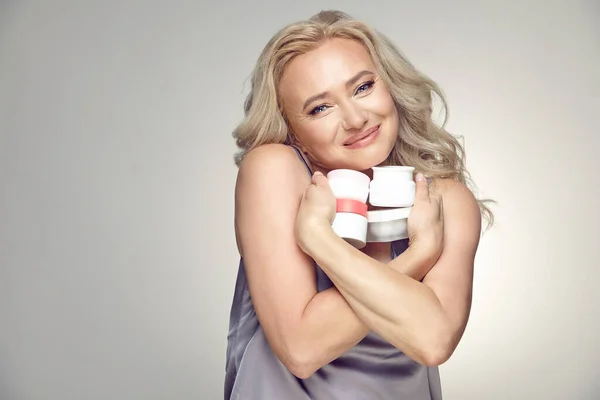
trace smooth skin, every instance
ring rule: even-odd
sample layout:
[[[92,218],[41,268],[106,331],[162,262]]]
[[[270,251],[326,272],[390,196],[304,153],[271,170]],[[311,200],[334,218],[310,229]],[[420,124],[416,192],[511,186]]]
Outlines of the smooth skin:
[[[371,331],[378,333],[391,344],[419,363],[426,365],[438,365],[446,361],[454,351],[464,331],[470,310],[474,259],[481,230],[481,220],[479,208],[470,190],[455,180],[438,180],[431,191],[422,175],[418,174],[416,200],[408,220],[410,247],[393,261],[389,256],[389,244],[375,244],[358,251],[336,235],[331,227],[335,212],[335,200],[324,174],[333,168],[350,168],[363,171],[382,162],[392,149],[398,130],[397,114],[388,90],[376,74],[371,59],[363,46],[350,40],[334,39],[293,60],[286,70],[279,88],[290,126],[316,171],[311,179],[292,148],[277,144],[263,145],[249,152],[240,166],[236,188],[236,233],[240,254],[244,259],[250,292],[258,319],[275,354],[290,371],[299,378],[306,378],[353,347]],[[368,146],[356,149],[343,145],[349,138],[378,124],[382,125],[379,136]],[[334,283],[334,287],[318,293],[316,285],[315,260]],[[306,106],[306,100],[324,93],[317,99]]]

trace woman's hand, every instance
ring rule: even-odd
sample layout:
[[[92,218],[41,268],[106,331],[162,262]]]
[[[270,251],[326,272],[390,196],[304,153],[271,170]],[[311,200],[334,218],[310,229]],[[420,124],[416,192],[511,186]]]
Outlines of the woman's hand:
[[[315,239],[315,237],[322,228],[330,229],[336,214],[336,199],[330,187],[327,179],[322,173],[317,171],[313,174],[311,183],[304,192],[296,218],[295,228],[296,236],[296,240],[301,249],[305,251],[308,244],[308,239]]]
[[[443,218],[443,205],[441,196],[430,194],[426,178],[420,173],[416,175],[416,191],[414,204],[408,218],[408,232],[410,245],[409,249],[417,254],[427,264],[433,266],[437,261],[441,254],[443,246],[444,223]]]

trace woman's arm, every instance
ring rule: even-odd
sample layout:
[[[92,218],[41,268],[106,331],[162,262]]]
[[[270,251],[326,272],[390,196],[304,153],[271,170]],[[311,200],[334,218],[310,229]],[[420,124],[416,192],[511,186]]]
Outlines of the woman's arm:
[[[481,220],[478,206],[470,190],[460,183],[453,181],[444,181],[438,183],[443,202],[443,247],[439,259],[421,283],[365,255],[348,244],[334,233],[327,221],[315,219],[312,226],[306,225],[299,241],[304,251],[317,261],[362,321],[392,344],[420,363],[427,365],[439,365],[448,359],[456,347],[465,329],[470,309],[474,259],[480,236]],[[308,190],[329,190],[325,176],[314,177],[315,185]],[[421,186],[418,190],[426,189],[426,183],[417,183]]]
[[[362,340],[370,330],[360,319],[335,287],[321,292],[317,291],[314,261],[298,247],[294,233],[295,221],[302,196],[310,180],[303,166],[292,149],[281,145],[264,145],[251,151],[245,158],[240,167],[236,189],[236,227],[238,243],[245,267],[251,296],[257,316],[273,351],[286,367],[298,377],[305,378],[324,365],[335,359]],[[397,271],[408,271],[418,279],[422,278],[432,266],[424,263],[415,253],[406,251],[393,261]]]

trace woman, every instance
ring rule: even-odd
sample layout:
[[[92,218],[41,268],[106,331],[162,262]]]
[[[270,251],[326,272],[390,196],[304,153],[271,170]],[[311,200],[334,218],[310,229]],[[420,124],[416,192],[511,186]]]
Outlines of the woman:
[[[491,215],[466,186],[468,179],[462,159],[462,150],[455,138],[431,121],[432,92],[442,97],[436,85],[413,68],[384,36],[339,11],[324,11],[305,21],[286,26],[265,46],[253,74],[251,91],[245,105],[245,118],[234,134],[241,151],[236,160],[239,168],[236,190],[235,229],[241,260],[232,309],[228,339],[225,399],[288,399],[441,399],[441,390],[437,366],[446,361],[456,348],[467,323],[470,307],[474,259],[481,231],[481,215]],[[331,169],[346,168],[370,173],[370,167],[390,164],[416,167],[416,199],[409,218],[409,240],[371,244],[359,251],[337,236],[330,227],[335,215],[335,200],[325,176]]]

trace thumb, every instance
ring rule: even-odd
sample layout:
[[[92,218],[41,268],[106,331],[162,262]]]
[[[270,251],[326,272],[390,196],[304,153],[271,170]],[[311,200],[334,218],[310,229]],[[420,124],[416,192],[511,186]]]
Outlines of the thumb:
[[[429,190],[426,177],[421,173],[419,172],[416,176],[415,180],[416,184],[416,188],[415,199],[419,200],[420,201],[429,201]]]
[[[316,171],[313,175],[312,180],[314,185],[315,184],[317,186],[326,186],[328,185],[328,181],[324,174],[319,171]]]

